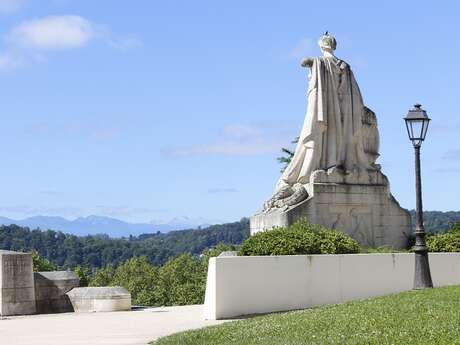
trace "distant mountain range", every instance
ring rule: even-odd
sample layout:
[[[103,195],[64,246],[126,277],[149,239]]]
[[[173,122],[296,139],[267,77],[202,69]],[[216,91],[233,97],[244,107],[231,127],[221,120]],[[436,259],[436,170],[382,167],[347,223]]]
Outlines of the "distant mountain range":
[[[38,228],[42,230],[53,230],[81,236],[101,234],[106,234],[111,237],[116,238],[142,235],[160,232],[165,233],[176,230],[193,229],[200,227],[204,228],[216,224],[222,224],[223,222],[209,220],[202,218],[192,218],[183,216],[174,218],[167,222],[153,221],[149,223],[130,223],[113,218],[104,216],[97,216],[93,215],[85,217],[80,217],[74,220],[69,220],[62,217],[46,216],[39,215],[20,220],[16,220],[4,217],[0,217],[0,225],[8,225],[15,224],[19,226],[26,227],[33,229]],[[460,222],[460,212],[450,211],[451,212],[428,211],[424,211],[425,225],[427,231],[432,232],[444,231],[448,229],[451,222]],[[414,219],[415,213],[412,209],[411,214]]]
[[[62,217],[48,216],[35,216],[20,220],[15,220],[4,217],[0,217],[0,225],[6,225],[15,224],[19,226],[28,227],[32,229],[39,228],[43,230],[51,229],[56,231],[60,231],[80,236],[100,234],[106,234],[112,237],[127,237],[131,235],[136,236],[143,234],[160,232],[164,233],[175,230],[192,229],[190,228],[204,227],[215,224],[220,222],[212,222],[201,218],[177,217],[165,223],[158,222],[144,223],[129,223],[113,218],[102,216],[91,215],[86,217],[80,217],[74,220],[69,220]]]

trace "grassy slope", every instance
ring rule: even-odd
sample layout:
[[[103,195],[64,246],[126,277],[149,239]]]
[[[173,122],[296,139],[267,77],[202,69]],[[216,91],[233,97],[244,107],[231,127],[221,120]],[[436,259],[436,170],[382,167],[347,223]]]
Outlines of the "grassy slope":
[[[405,345],[442,344],[449,345],[460,344],[460,286],[449,287],[404,293],[332,306],[328,306],[302,311],[268,315],[174,335],[161,339],[153,344],[160,345],[258,345],[351,344],[355,345],[364,344],[395,344]]]

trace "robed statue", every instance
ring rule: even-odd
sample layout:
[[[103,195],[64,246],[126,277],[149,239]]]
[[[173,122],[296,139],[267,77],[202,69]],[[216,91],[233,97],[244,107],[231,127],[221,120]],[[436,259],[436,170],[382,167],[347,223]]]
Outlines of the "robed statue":
[[[388,246],[395,248],[405,248],[408,244],[408,237],[411,232],[411,217],[409,212],[401,207],[391,193],[388,179],[376,162],[379,155],[379,137],[375,113],[364,105],[361,93],[349,64],[334,55],[337,44],[336,39],[327,32],[318,40],[323,56],[302,59],[301,65],[307,68],[309,75],[307,114],[291,160],[278,181],[273,196],[265,202],[263,210],[250,217],[250,229],[251,235],[278,227],[287,227],[302,219],[306,219],[313,224],[317,224],[346,233],[362,245],[370,247]]]
[[[364,105],[360,90],[349,64],[333,55],[337,45],[336,39],[327,31],[318,42],[324,56],[302,59],[301,66],[310,69],[308,90],[307,95],[308,104],[306,116],[292,160],[283,173],[277,184],[274,196],[263,206],[266,211],[273,208],[293,205],[308,197],[308,192],[306,187],[315,171],[329,171],[334,168],[335,173],[350,174],[379,169],[375,162],[378,156],[378,135],[375,114]]]

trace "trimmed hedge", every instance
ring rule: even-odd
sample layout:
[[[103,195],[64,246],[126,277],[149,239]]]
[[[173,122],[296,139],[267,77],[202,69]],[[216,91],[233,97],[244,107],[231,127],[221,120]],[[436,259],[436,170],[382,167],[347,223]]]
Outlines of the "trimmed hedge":
[[[288,227],[278,228],[269,231],[257,233],[244,241],[240,248],[239,255],[250,256],[285,255],[318,254],[337,254],[360,253],[360,247],[357,242],[347,235],[339,231],[327,228],[323,226],[309,223],[305,220],[301,220]]]
[[[427,247],[430,252],[460,252],[460,223],[452,223],[450,228],[447,232],[439,234],[433,235],[427,237]]]

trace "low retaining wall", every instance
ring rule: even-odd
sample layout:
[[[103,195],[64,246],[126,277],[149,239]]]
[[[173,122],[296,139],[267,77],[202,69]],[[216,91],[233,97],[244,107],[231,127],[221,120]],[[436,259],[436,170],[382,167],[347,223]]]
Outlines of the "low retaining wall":
[[[207,279],[204,314],[205,319],[222,319],[244,315],[301,309],[326,304],[334,304],[359,299],[411,290],[413,286],[414,274],[414,255],[407,253],[396,254],[359,254],[337,255],[260,256],[248,257],[219,257],[210,259]],[[442,286],[460,284],[460,253],[430,253],[429,259],[434,286]]]

